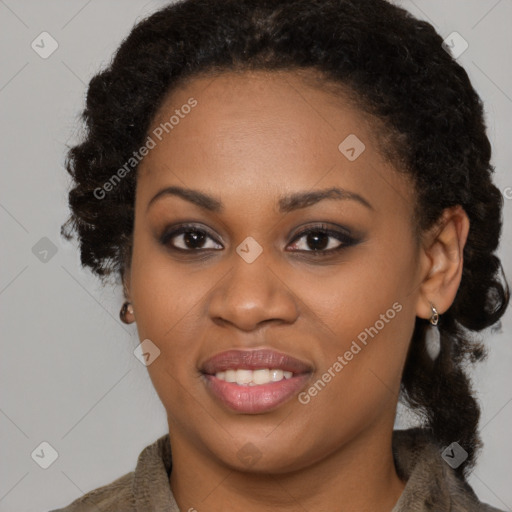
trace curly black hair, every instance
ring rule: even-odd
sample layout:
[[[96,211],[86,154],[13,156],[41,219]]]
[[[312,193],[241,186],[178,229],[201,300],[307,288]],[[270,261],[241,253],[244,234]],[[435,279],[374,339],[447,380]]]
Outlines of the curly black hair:
[[[86,130],[81,142],[68,150],[66,166],[74,181],[69,193],[70,216],[60,231],[68,241],[76,231],[80,242],[81,262],[105,281],[112,273],[123,281],[131,253],[137,168],[126,174],[112,190],[98,198],[98,192],[144,142],[153,118],[168,93],[190,78],[229,71],[264,70],[309,70],[317,73],[319,87],[341,86],[360,107],[385,127],[385,154],[396,163],[396,168],[411,177],[416,193],[416,226],[419,231],[432,227],[445,208],[461,204],[470,219],[470,229],[465,249],[462,279],[453,304],[440,320],[441,354],[434,362],[427,356],[424,339],[428,321],[417,318],[402,379],[401,398],[421,416],[425,427],[442,447],[456,441],[468,452],[468,460],[456,470],[465,476],[472,467],[481,444],[478,432],[480,410],[464,367],[486,356],[483,344],[471,331],[479,331],[498,323],[508,304],[510,295],[499,258],[495,255],[502,227],[502,193],[492,184],[491,146],[486,134],[482,103],[464,70],[442,46],[443,40],[430,24],[415,18],[405,10],[384,0],[183,0],[163,8],[136,25],[118,49],[109,66],[90,80],[83,118]]]

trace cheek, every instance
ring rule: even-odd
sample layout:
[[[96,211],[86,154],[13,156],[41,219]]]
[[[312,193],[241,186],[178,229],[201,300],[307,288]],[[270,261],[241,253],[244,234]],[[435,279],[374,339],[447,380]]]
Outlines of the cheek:
[[[191,368],[196,368],[196,347],[200,345],[199,326],[202,313],[200,298],[208,291],[208,284],[204,278],[200,278],[200,273],[190,273],[181,265],[171,262],[170,257],[153,242],[141,236],[134,242],[130,282],[130,292],[132,297],[138,334],[141,341],[148,339],[158,348],[160,354],[147,368],[158,394],[166,393],[172,383],[182,382],[186,371],[190,375]]]
[[[341,421],[350,423],[356,417],[371,416],[395,399],[415,320],[413,294],[416,263],[413,243],[399,245],[399,240],[388,237],[380,240],[374,239],[358,254],[338,267],[332,267],[325,276],[301,280],[301,286],[309,304],[310,326],[316,321],[319,341],[314,357],[320,363],[312,386],[306,391],[303,402],[308,402],[320,415],[322,410],[328,410]]]
[[[333,324],[330,340],[320,339],[319,348],[314,357],[318,363],[317,370],[309,386],[297,397],[304,414],[299,415],[307,422],[302,429],[306,437],[300,440],[306,445],[314,447],[313,454],[327,453],[343,439],[348,439],[360,432],[362,427],[378,421],[393,421],[403,366],[414,324],[413,311],[402,304],[383,301],[381,310],[377,306],[374,313],[360,304],[360,310],[353,309],[344,311]],[[318,430],[324,433],[318,437]]]
[[[339,263],[310,271],[301,271],[296,268],[285,268],[281,274],[285,280],[306,305],[305,312],[318,321],[332,337],[346,341],[355,338],[361,332],[378,322],[378,327],[382,327],[381,315],[386,315],[386,331],[395,336],[391,331],[398,328],[404,317],[411,318],[409,313],[396,314],[397,302],[403,311],[414,297],[413,293],[417,286],[415,279],[417,264],[413,241],[402,239],[398,236],[371,235],[367,240],[349,250]]]
[[[188,270],[181,264],[176,264],[166,252],[165,248],[152,238],[150,234],[136,227],[134,235],[134,247],[133,247],[130,291],[133,301],[137,324],[141,336],[163,340],[172,336],[173,332],[179,324],[183,324],[187,313],[193,309],[193,305],[197,300],[197,295],[201,293],[201,283],[192,284]]]

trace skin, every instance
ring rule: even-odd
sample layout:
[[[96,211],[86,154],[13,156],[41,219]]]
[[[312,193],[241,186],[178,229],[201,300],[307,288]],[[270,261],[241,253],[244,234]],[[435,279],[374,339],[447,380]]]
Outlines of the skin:
[[[156,115],[148,134],[192,97],[199,103],[147,155],[138,168],[132,258],[125,276],[125,294],[134,306],[128,320],[136,322],[140,340],[150,339],[161,352],[147,369],[167,413],[173,458],[170,484],[181,510],[238,511],[297,510],[390,511],[406,485],[396,475],[390,447],[401,376],[416,317],[431,318],[430,301],[441,315],[451,306],[461,279],[462,253],[469,227],[468,217],[460,207],[446,209],[437,226],[415,238],[412,214],[415,201],[412,183],[384,159],[378,148],[377,124],[342,98],[317,87],[296,72],[253,72],[196,78],[169,94]],[[403,309],[306,405],[294,397],[272,411],[258,414],[238,414],[216,401],[204,386],[198,367],[211,356],[232,348],[272,348],[307,362],[315,369],[304,389],[308,390],[366,328],[374,325],[397,302]],[[280,214],[276,204],[282,195],[333,187],[345,189],[364,197],[371,209],[354,200],[326,199],[296,211]],[[315,242],[296,235],[305,227],[317,228],[322,223],[332,229],[347,228],[358,242],[324,257],[313,254]],[[220,200],[224,206],[223,212],[210,212],[178,196],[166,195],[147,206],[160,189],[173,185],[199,190]],[[163,246],[161,236],[182,221],[209,232],[201,249],[189,248],[180,234]],[[365,151],[351,162],[337,148],[350,133],[365,143]],[[235,250],[250,235],[264,250],[250,265]],[[251,465],[237,455],[250,445],[259,458]],[[330,236],[327,249],[340,246],[340,240]],[[191,252],[184,254],[171,251],[172,243]]]

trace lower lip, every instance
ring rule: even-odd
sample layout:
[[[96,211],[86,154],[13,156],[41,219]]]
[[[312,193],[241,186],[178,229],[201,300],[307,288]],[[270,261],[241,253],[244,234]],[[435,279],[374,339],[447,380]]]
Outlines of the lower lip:
[[[207,387],[214,396],[231,409],[238,412],[250,414],[256,414],[270,411],[278,407],[302,389],[309,378],[311,374],[301,374],[288,379],[261,385],[245,386],[232,383],[221,380],[212,375],[204,375]]]

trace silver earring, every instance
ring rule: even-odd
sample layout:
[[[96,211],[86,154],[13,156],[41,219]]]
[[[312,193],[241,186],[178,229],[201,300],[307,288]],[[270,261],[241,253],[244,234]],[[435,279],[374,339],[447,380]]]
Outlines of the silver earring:
[[[435,361],[439,355],[441,349],[440,334],[439,328],[437,326],[439,319],[439,315],[437,310],[431,302],[430,304],[432,312],[430,319],[429,318],[430,325],[427,327],[425,335],[425,347],[427,352],[432,360]]]

